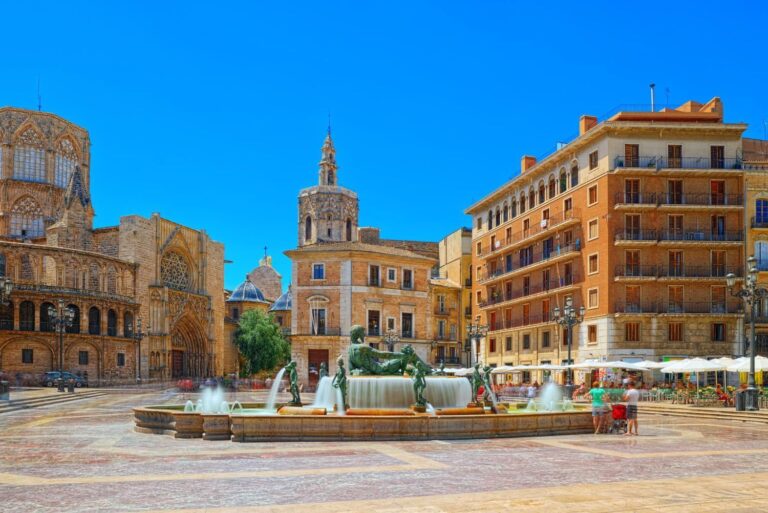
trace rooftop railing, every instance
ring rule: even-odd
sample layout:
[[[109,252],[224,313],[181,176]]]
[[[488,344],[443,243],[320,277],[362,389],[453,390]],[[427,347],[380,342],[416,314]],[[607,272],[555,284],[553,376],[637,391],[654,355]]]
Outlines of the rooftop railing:
[[[728,169],[741,170],[743,167],[743,162],[741,158],[718,158],[709,156],[689,157],[640,156],[632,157],[628,157],[625,155],[619,155],[614,158],[614,168],[628,168],[663,169]]]

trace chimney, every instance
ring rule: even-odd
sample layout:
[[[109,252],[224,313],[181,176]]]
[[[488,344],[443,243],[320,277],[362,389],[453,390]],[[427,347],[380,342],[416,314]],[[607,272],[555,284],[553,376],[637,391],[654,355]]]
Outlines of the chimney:
[[[589,115],[581,115],[579,123],[579,135],[582,135],[588,131],[593,128],[598,124],[597,117]]]
[[[358,230],[358,241],[369,244],[378,244],[380,239],[380,229],[373,227],[359,227]]]
[[[524,155],[521,159],[521,174],[525,173],[529,169],[535,165],[537,161],[535,156]]]

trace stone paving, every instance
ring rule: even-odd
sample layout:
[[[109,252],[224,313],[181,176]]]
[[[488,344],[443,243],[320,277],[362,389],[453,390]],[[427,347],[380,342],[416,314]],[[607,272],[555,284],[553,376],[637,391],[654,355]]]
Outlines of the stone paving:
[[[186,397],[157,392],[141,394],[113,394],[81,401],[0,415],[0,512],[100,512],[121,511],[208,512],[430,512],[555,512],[760,511],[768,507],[765,483],[768,478],[768,425],[641,415],[641,436],[589,435],[490,440],[366,443],[239,443],[176,439],[133,432],[131,406],[144,404],[181,403]],[[252,400],[250,394],[238,399]]]

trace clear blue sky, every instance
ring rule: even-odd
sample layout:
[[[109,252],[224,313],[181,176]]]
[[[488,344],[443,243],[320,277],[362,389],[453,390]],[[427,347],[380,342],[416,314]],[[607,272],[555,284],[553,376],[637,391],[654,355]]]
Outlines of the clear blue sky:
[[[763,137],[763,121],[768,120],[767,9],[762,1],[640,3],[607,2],[587,8],[584,2],[517,2],[509,1],[477,2],[191,2],[8,2],[2,7],[4,52],[0,72],[0,104],[36,109],[36,82],[42,81],[43,107],[89,129],[92,140],[92,193],[99,227],[118,223],[120,215],[158,213],[179,223],[206,230],[227,248],[226,286],[235,287],[268,247],[287,287],[291,263],[281,252],[297,245],[297,190],[316,183],[318,162],[329,109],[332,114],[341,184],[359,193],[362,225],[380,226],[385,238],[436,240],[462,225],[469,225],[464,208],[517,173],[521,154],[544,155],[577,132],[578,116],[587,113],[601,115],[619,104],[649,102],[648,83],[656,82],[659,101],[673,103],[722,97],[727,120],[749,122],[751,136]]]

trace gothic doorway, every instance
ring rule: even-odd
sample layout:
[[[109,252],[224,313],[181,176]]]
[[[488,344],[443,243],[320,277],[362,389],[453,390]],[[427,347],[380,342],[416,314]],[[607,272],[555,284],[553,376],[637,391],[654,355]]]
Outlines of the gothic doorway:
[[[172,350],[172,376],[174,379],[182,377],[184,374],[183,366],[184,356],[184,352],[179,350]]]
[[[191,316],[185,315],[174,326],[171,333],[172,354],[171,373],[174,378],[189,377],[197,378],[208,377],[212,375],[212,359],[213,355],[208,353],[207,337],[198,323]]]

